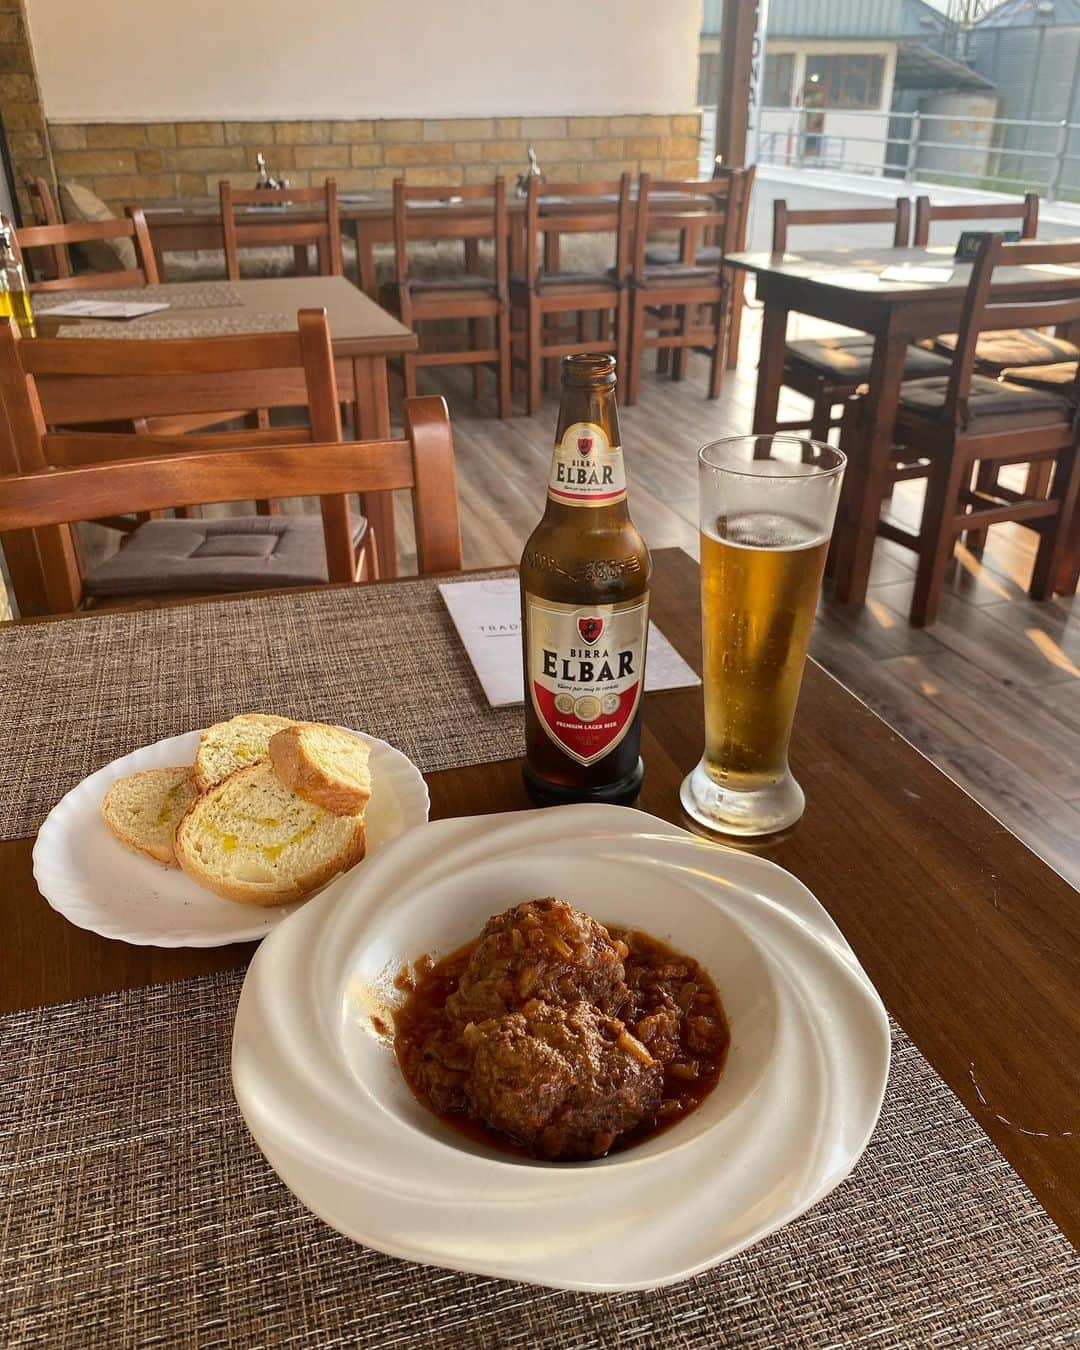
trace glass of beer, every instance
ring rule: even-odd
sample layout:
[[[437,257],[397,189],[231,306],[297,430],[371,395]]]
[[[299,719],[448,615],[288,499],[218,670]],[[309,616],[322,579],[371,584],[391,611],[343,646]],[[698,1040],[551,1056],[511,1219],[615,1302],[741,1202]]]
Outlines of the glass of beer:
[[[732,437],[710,443],[699,451],[705,748],[701,761],[681,784],[681,804],[693,821],[715,832],[744,836],[768,834],[788,827],[801,817],[806,800],[788,765],[787,751],[845,465],[845,456],[832,446],[789,435]]]

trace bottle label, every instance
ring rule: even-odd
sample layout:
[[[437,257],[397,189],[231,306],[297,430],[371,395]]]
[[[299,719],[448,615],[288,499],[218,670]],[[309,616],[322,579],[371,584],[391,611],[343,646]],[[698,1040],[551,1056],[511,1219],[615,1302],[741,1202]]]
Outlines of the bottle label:
[[[582,507],[608,506],[626,499],[626,487],[622,449],[611,445],[603,428],[596,423],[576,422],[567,427],[561,440],[556,443],[552,460],[548,494],[550,499],[563,504]]]
[[[547,735],[570,757],[583,766],[592,765],[616,748],[631,728],[643,687],[646,650],[648,595],[620,604],[581,606],[561,604],[526,593],[527,647],[526,655],[528,695]]]

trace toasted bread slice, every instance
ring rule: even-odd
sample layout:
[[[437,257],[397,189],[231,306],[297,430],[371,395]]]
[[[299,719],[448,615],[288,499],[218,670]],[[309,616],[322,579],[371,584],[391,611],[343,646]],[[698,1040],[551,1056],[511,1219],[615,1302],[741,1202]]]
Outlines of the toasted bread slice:
[[[362,818],[337,816],[299,797],[283,785],[268,762],[237,770],[194,800],[179,823],[176,834],[175,853],[182,869],[201,885],[232,901],[265,906],[281,905],[305,898],[340,872],[349,869],[365,855],[365,832]]]
[[[174,838],[176,826],[196,795],[193,771],[188,765],[141,771],[118,780],[106,792],[101,808],[104,822],[122,844],[167,866],[178,867],[174,852]]]
[[[293,724],[291,719],[265,713],[244,713],[222,722],[217,723],[202,732],[195,760],[195,779],[198,790],[202,793],[237,769],[268,761],[268,741],[278,731]]]
[[[370,797],[372,786],[369,766],[370,748],[366,742],[333,726],[317,723],[298,723],[274,733],[269,743],[270,760],[277,775],[286,786],[304,799],[340,816],[361,815]]]

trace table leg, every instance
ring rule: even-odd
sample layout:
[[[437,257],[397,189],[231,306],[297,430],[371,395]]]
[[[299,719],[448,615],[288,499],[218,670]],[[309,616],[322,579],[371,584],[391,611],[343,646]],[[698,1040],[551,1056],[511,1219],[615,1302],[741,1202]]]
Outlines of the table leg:
[[[841,502],[841,521],[833,570],[836,580],[834,598],[841,603],[862,604],[865,600],[873,551],[893,453],[895,420],[906,356],[907,336],[891,329],[876,336],[862,425],[864,432],[861,444],[847,446],[848,460]]]
[[[753,432],[759,434],[775,433],[778,417],[778,409],[784,362],[788,311],[786,307],[766,301],[763,314],[759,370],[753,420]]]
[[[371,234],[366,227],[367,223],[363,219],[357,218],[354,223],[354,230],[357,250],[359,286],[362,291],[372,299],[377,299],[376,272]]]
[[[355,423],[358,439],[387,439],[390,435],[390,419],[386,359],[382,356],[357,356],[353,361],[355,396]],[[362,500],[363,509],[375,538],[375,575],[380,578],[395,577],[397,572],[393,493],[379,492],[365,495]]]

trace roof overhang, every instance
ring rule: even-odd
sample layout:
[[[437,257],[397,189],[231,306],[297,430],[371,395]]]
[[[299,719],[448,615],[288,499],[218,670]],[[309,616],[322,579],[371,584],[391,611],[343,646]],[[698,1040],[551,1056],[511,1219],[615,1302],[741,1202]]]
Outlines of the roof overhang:
[[[934,90],[959,89],[993,91],[996,87],[990,80],[959,62],[934,50],[918,40],[902,40],[897,43],[896,87]]]

